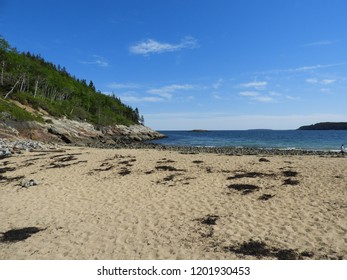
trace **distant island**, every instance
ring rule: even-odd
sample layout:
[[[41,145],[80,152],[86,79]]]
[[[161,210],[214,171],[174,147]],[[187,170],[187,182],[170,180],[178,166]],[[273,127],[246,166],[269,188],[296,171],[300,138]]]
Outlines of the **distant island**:
[[[347,122],[320,122],[322,123],[313,124],[313,125],[302,126],[297,130],[347,130]]]
[[[200,129],[195,129],[191,130],[191,132],[208,132],[208,130]]]
[[[248,131],[270,131],[273,129],[248,129]]]

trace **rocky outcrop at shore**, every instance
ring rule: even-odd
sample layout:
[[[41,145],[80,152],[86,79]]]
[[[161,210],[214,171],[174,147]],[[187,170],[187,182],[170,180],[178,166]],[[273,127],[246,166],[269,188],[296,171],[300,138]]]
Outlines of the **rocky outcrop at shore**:
[[[19,122],[12,120],[9,118],[0,121],[0,138],[12,139],[13,140],[28,139],[35,140],[47,143],[60,143],[87,146],[95,146],[101,143],[102,144],[115,145],[124,143],[137,142],[148,140],[157,139],[165,137],[164,135],[151,129],[151,128],[141,125],[123,126],[125,125],[116,125],[100,127],[95,127],[90,123],[66,119],[67,118],[58,119],[45,117],[45,123],[31,122]]]
[[[103,135],[107,136],[112,138],[113,140],[118,141],[123,139],[133,141],[143,141],[156,139],[163,138],[166,136],[150,128],[142,125],[134,125],[130,126],[120,125],[114,125],[112,126],[102,127],[100,130]]]

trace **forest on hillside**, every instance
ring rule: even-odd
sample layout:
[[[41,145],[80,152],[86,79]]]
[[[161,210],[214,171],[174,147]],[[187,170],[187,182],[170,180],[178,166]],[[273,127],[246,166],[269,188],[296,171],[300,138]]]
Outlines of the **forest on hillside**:
[[[30,120],[34,119],[39,120],[36,116],[29,116],[30,114],[21,111],[21,109],[8,101],[16,100],[25,105],[29,105],[35,109],[42,109],[46,111],[51,115],[55,117],[66,117],[70,119],[81,120],[85,120],[93,124],[103,126],[103,125],[122,124],[128,125],[135,124],[144,124],[143,116],[140,116],[138,109],[134,109],[122,103],[121,100],[114,95],[110,96],[97,91],[92,81],[87,82],[86,80],[77,78],[69,73],[65,68],[47,61],[39,55],[35,55],[28,52],[19,52],[14,48],[0,35],[0,111],[7,112],[19,120]]]

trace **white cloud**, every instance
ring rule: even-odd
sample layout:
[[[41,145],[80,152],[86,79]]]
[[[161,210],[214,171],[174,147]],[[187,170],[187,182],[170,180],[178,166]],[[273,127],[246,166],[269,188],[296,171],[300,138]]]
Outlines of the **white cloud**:
[[[320,82],[325,85],[326,85],[334,83],[336,80],[330,79],[325,79]]]
[[[148,39],[144,41],[130,47],[129,51],[134,54],[146,55],[153,54],[178,51],[184,49],[190,49],[197,48],[198,46],[197,40],[194,38],[189,36],[182,39],[180,43],[178,44],[163,43],[152,39]]]
[[[149,102],[161,102],[165,101],[165,99],[158,97],[139,97],[132,95],[123,95],[125,96],[120,96],[120,98],[122,101],[123,102],[130,102],[134,103]]]
[[[250,100],[259,102],[264,103],[268,103],[275,102],[275,99],[271,96],[278,96],[278,94],[274,94],[271,92],[267,95],[260,94],[259,92],[253,91],[242,91],[244,92],[240,92],[239,95],[245,97],[249,97],[250,99]]]
[[[322,88],[319,90],[323,93],[327,93],[327,94],[331,93],[331,89],[327,88]]]
[[[255,96],[257,97],[253,97],[252,100],[253,100],[264,103],[270,103],[275,101],[275,99],[269,96]]]
[[[299,97],[289,96],[291,95],[286,95],[285,98],[289,100],[296,101],[301,99]]]
[[[282,95],[282,94],[279,93],[274,91],[270,91],[269,94],[271,96],[277,96],[278,97]]]
[[[334,40],[336,41],[328,40],[324,40],[322,41],[318,41],[309,43],[302,45],[305,47],[316,46],[329,45],[337,43],[339,41]]]
[[[336,63],[334,64],[322,64],[303,66],[294,68],[280,69],[276,69],[261,71],[256,72],[253,74],[259,74],[263,75],[272,74],[291,73],[311,72],[314,70],[316,70],[328,68],[332,68],[336,67],[347,66],[347,63]]]
[[[254,91],[242,91],[244,92],[240,92],[239,95],[241,96],[250,97],[254,97],[259,96],[259,93]]]
[[[314,84],[318,83],[318,80],[314,78],[313,78],[306,79],[306,82],[309,83]]]
[[[147,94],[148,93],[160,96],[167,99],[171,99],[174,93],[178,91],[189,90],[191,90],[195,88],[193,85],[187,84],[173,84],[171,85],[170,85],[158,88],[155,88],[147,90]]]
[[[157,88],[147,89],[149,90],[145,90],[145,86],[133,83],[111,83],[107,86],[113,89],[124,90],[119,96],[123,102],[135,103],[146,102],[162,102],[171,100],[174,94],[178,91],[189,90],[197,88],[196,86],[188,84],[174,84]],[[184,101],[190,101],[194,99],[194,96],[190,95],[184,97]],[[156,96],[148,96],[148,94],[154,95]],[[143,89],[144,91],[140,93]]]
[[[212,88],[217,89],[215,90],[219,89],[222,85],[224,80],[221,78],[217,80],[212,86]]]
[[[214,92],[212,95],[213,98],[218,100],[222,100],[223,99],[218,93]]]
[[[85,64],[96,65],[100,67],[109,67],[109,64],[107,60],[101,56],[97,55],[92,55],[93,59],[89,61],[80,61],[80,63]]]
[[[241,87],[248,88],[252,88],[259,89],[257,90],[263,89],[267,86],[267,82],[266,81],[262,81],[260,82],[253,82],[245,83],[238,85]]]
[[[320,80],[315,78],[310,78],[305,80],[307,81],[305,82],[312,84],[317,84],[328,85],[333,83],[337,80],[329,79],[324,79]]]
[[[319,65],[308,66],[304,66],[292,69],[288,69],[288,71],[296,72],[300,72],[305,71],[318,69],[322,68],[331,67],[328,65],[323,65],[317,64]]]
[[[189,90],[194,88],[194,86],[190,84],[174,84],[170,85],[158,88],[151,89],[146,92],[150,93],[155,94],[162,92],[174,92],[178,90]]]
[[[106,86],[113,89],[131,89],[138,88],[141,86],[136,84],[130,83],[118,83],[114,82],[116,83],[111,83]]]

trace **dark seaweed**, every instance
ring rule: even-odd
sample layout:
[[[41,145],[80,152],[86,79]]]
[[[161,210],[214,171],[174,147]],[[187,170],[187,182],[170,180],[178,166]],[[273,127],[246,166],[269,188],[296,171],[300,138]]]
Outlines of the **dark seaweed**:
[[[7,231],[4,233],[2,233],[2,237],[0,240],[1,242],[6,243],[11,243],[20,241],[24,240],[28,238],[32,235],[41,231],[44,230],[36,227],[25,227],[27,228],[14,229]]]
[[[176,169],[175,167],[169,166],[163,165],[165,166],[158,166],[154,167],[158,170],[167,171],[185,171],[187,170],[181,169]]]
[[[219,218],[219,216],[215,215],[207,215],[206,217],[199,219],[202,224],[211,225],[216,225],[216,222]]]
[[[265,177],[265,176],[269,177],[273,177],[276,175],[272,173],[269,174],[257,172],[247,172],[245,173],[237,174],[233,176],[230,176],[226,179],[230,180],[233,179],[248,178]]]
[[[285,178],[283,185],[298,185],[299,183],[299,181],[298,180],[294,180],[290,178],[286,179]]]
[[[259,187],[254,185],[248,184],[232,184],[228,186],[229,189],[233,189],[242,192],[243,195],[248,194],[260,189]]]
[[[289,170],[290,171],[283,171],[282,174],[287,177],[296,177],[298,174],[298,172]]]
[[[273,197],[275,196],[271,194],[264,194],[262,195],[257,199],[260,200],[266,201],[272,198]]]

